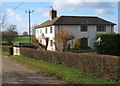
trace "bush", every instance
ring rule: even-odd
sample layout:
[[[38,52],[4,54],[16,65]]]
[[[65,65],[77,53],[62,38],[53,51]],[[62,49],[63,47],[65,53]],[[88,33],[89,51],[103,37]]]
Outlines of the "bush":
[[[120,58],[117,56],[104,55],[88,54],[84,54],[70,53],[60,52],[44,51],[38,50],[26,48],[20,48],[21,55],[22,55],[32,58],[45,61],[56,64],[60,64],[68,67],[75,68],[79,69],[81,71],[94,76],[103,78],[108,80],[112,80],[119,81],[120,79],[118,75],[120,71],[118,71],[119,69],[118,65]]]
[[[81,48],[81,43],[80,39],[76,39],[73,45],[73,49],[78,50]]]
[[[102,41],[101,41],[100,45],[99,43],[95,43],[95,48],[96,46],[97,53],[102,54],[115,55],[120,56],[120,34],[110,33],[106,33],[108,34],[97,34],[96,39],[96,40],[100,37]]]
[[[41,60],[56,64],[61,64],[61,65],[73,68],[76,68],[80,70],[81,71],[94,76],[103,78],[109,80],[120,81],[120,71],[119,71],[120,69],[119,64],[120,64],[119,60],[120,62],[120,57],[118,56],[103,55],[91,54],[84,54],[72,53],[58,52],[46,51],[38,50],[27,48],[22,48],[21,46],[20,50],[20,54],[25,56],[39,60]],[[8,48],[7,50],[9,50]],[[5,50],[5,47],[4,48]]]

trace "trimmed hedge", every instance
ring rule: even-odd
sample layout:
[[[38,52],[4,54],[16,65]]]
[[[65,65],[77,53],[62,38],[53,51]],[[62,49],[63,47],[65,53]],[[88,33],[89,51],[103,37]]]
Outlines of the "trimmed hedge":
[[[10,52],[10,48],[12,48],[12,46],[2,46],[2,51],[9,52]]]
[[[76,68],[80,70],[81,71],[94,76],[102,78],[109,80],[120,82],[120,57],[118,56],[103,55],[91,54],[86,54],[70,53],[60,52],[44,51],[38,50],[27,48],[22,48],[21,46],[20,51],[21,55],[22,55],[32,58],[39,60],[41,60],[49,62],[56,64],[58,64],[69,67],[74,68]],[[5,51],[9,50],[10,47],[6,46],[2,46],[3,51]]]
[[[120,77],[117,75],[120,74],[118,61],[120,61],[120,57],[116,56],[104,55],[86,54],[80,54],[72,53],[68,53],[62,52],[64,53],[59,52],[43,51],[33,49],[25,48],[20,48],[21,50],[21,54],[28,57],[36,59],[45,61],[50,62],[56,64],[61,64],[61,65],[73,68],[76,68],[80,70],[81,71],[94,76],[103,78],[109,80],[119,81],[120,79]]]
[[[102,54],[115,55],[120,56],[120,34],[110,33],[106,33],[108,34],[97,34],[96,40],[97,39],[100,37],[102,41],[99,45],[99,43],[95,43],[95,48],[96,46],[97,53]]]

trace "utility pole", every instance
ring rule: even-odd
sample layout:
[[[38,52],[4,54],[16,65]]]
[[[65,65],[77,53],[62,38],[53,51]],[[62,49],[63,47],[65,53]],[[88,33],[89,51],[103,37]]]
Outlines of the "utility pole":
[[[29,42],[31,45],[31,27],[30,18],[30,14],[34,12],[34,10],[30,11],[31,10],[27,11],[24,11],[29,14]]]

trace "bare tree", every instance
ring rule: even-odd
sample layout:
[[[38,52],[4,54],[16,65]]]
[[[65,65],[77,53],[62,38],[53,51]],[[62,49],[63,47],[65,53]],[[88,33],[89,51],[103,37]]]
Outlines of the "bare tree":
[[[7,16],[6,11],[5,11],[1,9],[0,14],[0,26],[2,30],[7,27]]]
[[[63,51],[64,52],[66,48],[67,42],[72,39],[74,38],[74,37],[73,33],[66,29],[60,29],[60,31],[56,34],[55,38],[55,42],[54,43],[57,51]]]
[[[18,32],[16,30],[16,25],[9,25],[7,28],[7,30],[2,32],[2,38],[6,41],[7,41],[8,44],[11,44],[14,38],[18,36]]]

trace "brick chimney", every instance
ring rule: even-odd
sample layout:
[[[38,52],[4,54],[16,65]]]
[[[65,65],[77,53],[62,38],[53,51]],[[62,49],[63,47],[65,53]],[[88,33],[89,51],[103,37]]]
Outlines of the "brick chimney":
[[[57,11],[53,9],[50,11],[50,20],[55,19],[53,18],[57,17]]]

